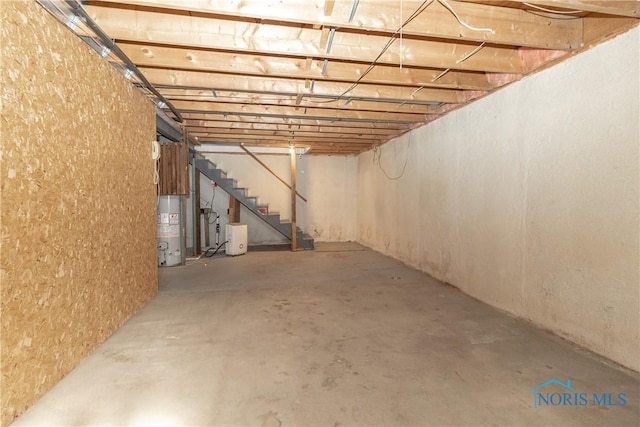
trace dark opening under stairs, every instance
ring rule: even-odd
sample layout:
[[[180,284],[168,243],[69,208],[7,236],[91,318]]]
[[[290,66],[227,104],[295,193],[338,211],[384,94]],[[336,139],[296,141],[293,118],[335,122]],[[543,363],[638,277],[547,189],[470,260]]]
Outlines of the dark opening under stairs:
[[[292,237],[292,226],[291,222],[282,222],[278,213],[269,213],[268,205],[258,204],[257,197],[247,195],[247,189],[237,187],[236,181],[227,177],[225,172],[217,168],[217,166],[200,153],[193,152],[193,160],[195,168],[211,180],[217,183],[219,188],[235,198],[250,211],[284,236],[291,241]],[[297,226],[296,240],[298,247],[309,250],[314,249],[314,241],[312,237],[305,233]]]

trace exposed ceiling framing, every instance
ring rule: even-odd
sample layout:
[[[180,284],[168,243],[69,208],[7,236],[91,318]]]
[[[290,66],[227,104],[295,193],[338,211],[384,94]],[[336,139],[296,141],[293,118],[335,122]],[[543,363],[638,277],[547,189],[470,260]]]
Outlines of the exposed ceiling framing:
[[[639,23],[640,1],[534,0],[525,1],[441,0],[167,0],[89,1],[82,2],[88,14],[183,117],[189,134],[201,143],[271,146],[308,146],[315,154],[354,154],[365,151],[409,130],[433,120],[526,75],[553,64]]]

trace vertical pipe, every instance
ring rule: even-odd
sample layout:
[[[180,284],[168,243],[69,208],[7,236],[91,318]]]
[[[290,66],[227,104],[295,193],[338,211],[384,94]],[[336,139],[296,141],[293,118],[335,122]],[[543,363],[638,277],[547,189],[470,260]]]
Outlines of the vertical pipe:
[[[290,146],[291,174],[291,228],[292,226],[291,250],[293,251],[297,250],[297,235],[296,212],[296,155],[294,146]]]

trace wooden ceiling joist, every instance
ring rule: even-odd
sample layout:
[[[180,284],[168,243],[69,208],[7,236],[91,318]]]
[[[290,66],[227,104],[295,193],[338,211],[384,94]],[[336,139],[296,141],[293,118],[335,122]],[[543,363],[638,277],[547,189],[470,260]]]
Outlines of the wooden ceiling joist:
[[[378,136],[385,137],[397,133],[397,130],[393,129],[359,128],[343,126],[332,126],[284,125],[257,123],[246,123],[240,122],[218,121],[188,120],[186,123],[190,130],[196,131],[215,130],[244,133],[245,130],[272,132],[301,132],[323,134],[329,134],[333,133],[342,134],[351,134],[359,136]]]
[[[217,90],[215,99],[211,90],[171,89],[165,89],[160,91],[169,101],[185,101],[206,102],[267,105],[278,106],[293,106],[298,108],[323,108],[343,110],[350,110],[388,112],[423,114],[430,114],[436,111],[437,106],[426,104],[418,104],[395,102],[380,102],[353,100],[353,98],[333,99],[319,98],[301,93],[295,96],[287,95],[276,95],[244,94],[236,92],[230,94]]]
[[[321,132],[297,130],[280,131],[245,129],[230,129],[199,127],[192,127],[190,130],[190,135],[202,137],[207,137],[216,136],[221,137],[229,135],[242,138],[249,137],[270,137],[268,136],[288,138],[297,137],[315,138],[319,140],[333,139],[334,140],[353,139],[369,141],[375,141],[384,140],[385,135],[369,135],[350,133],[342,133],[333,131]]]
[[[363,144],[320,143],[299,144],[303,147],[308,147],[312,150],[308,153],[320,155],[354,155],[362,152],[363,148]],[[253,141],[249,140],[242,144],[249,149],[263,147],[269,147],[288,148],[288,143],[274,142]],[[200,152],[217,152],[215,146],[218,145],[224,146],[233,145],[240,145],[236,142],[203,141],[202,144],[211,144]]]
[[[198,138],[201,143],[205,143],[205,141],[222,142],[239,142],[259,140],[265,142],[282,142],[287,143],[291,141],[291,136],[265,135],[260,135],[252,136],[236,134],[217,134],[197,133],[189,134]],[[335,142],[355,144],[365,145],[375,143],[382,142],[382,139],[374,138],[353,138],[341,136],[337,136],[332,138],[328,138],[315,136],[295,135],[296,143],[331,142]]]
[[[130,10],[113,10],[103,7],[87,6],[88,11],[96,22],[109,34],[118,40],[125,41],[228,50],[252,54],[285,55],[303,58],[309,57],[348,61],[358,58],[360,62],[372,62],[390,40],[388,35],[336,32],[333,38],[330,53],[319,46],[322,31],[312,28],[284,27],[273,24],[261,24],[241,22],[231,22],[219,19]],[[467,59],[462,60],[477,48],[477,43],[462,41],[454,43],[443,41],[405,37],[402,44],[403,52],[399,52],[401,43],[395,43],[378,59],[378,63],[394,65],[401,61],[407,66],[479,71],[514,73],[521,72],[517,50],[513,47],[488,45]]]
[[[330,61],[324,67],[324,61],[320,59],[278,56],[269,56],[177,47],[120,43],[120,47],[127,56],[139,66],[158,68],[227,73],[232,70],[236,73],[245,75],[322,80],[342,82],[353,82],[360,78],[368,68],[368,64],[348,62]],[[361,79],[361,83],[395,85],[400,84],[439,88],[486,90],[496,88],[488,80],[485,73],[453,70],[438,78],[444,70],[392,66],[388,65],[377,65]]]
[[[139,68],[154,85],[169,86],[195,87],[235,92],[252,92],[278,94],[295,96],[299,93],[305,92],[305,80],[293,79],[265,78],[254,76],[247,76],[191,71],[165,70],[141,67]],[[362,84],[354,85],[348,83],[316,81],[309,93],[321,97],[332,97],[346,100],[351,97],[356,99],[375,100],[409,100],[436,103],[457,103],[465,100],[462,90],[424,88],[399,86]]]
[[[252,116],[246,115],[228,114],[224,117],[217,113],[208,113],[200,111],[191,113],[187,112],[183,113],[183,117],[187,120],[214,121],[221,121],[239,123],[254,123],[274,125],[292,126],[334,126],[373,129],[392,129],[398,132],[406,130],[410,128],[410,124],[406,123],[388,122],[371,122],[342,120],[338,121],[328,118],[290,117]]]
[[[174,107],[180,111],[191,112],[205,112],[223,114],[259,115],[272,116],[305,116],[317,118],[340,120],[345,120],[399,122],[403,122],[407,123],[424,120],[427,114],[400,113],[391,111],[382,113],[378,112],[374,112],[353,110],[342,110],[323,108],[310,107],[303,110],[299,110],[294,107],[282,106],[245,104],[214,102],[182,101],[178,100],[173,102]]]
[[[619,16],[636,18],[640,18],[640,2],[636,0],[602,0],[598,1],[590,0],[513,0],[515,2],[548,8],[552,10],[557,10],[561,13],[570,10]]]
[[[479,32],[462,26],[451,12],[439,1],[406,0],[399,2],[380,0],[359,0],[353,20],[349,21],[354,0],[338,0],[331,15],[324,15],[324,0],[287,2],[266,2],[262,0],[245,0],[241,2],[200,0],[134,0],[127,3],[145,7],[149,10],[160,10],[164,9],[197,12],[216,16],[258,20],[266,20],[291,24],[320,25],[327,28],[374,31],[391,34],[397,31],[402,24],[399,17],[408,18],[422,6],[427,6],[420,14],[403,28],[403,35],[480,42],[485,41],[492,44],[557,49],[572,49],[581,45],[581,27],[579,21],[559,20],[517,9],[451,1],[456,13],[477,27],[490,26],[491,31]],[[561,3],[551,1],[539,2],[531,3]],[[617,3],[613,2],[595,2],[600,3]]]
[[[640,1],[556,0],[255,0],[229,1],[193,0],[84,0],[85,10],[166,99],[182,113],[187,130],[204,143],[268,146],[309,145],[315,154],[357,154],[434,120],[532,72],[536,72],[638,24],[640,15]]]

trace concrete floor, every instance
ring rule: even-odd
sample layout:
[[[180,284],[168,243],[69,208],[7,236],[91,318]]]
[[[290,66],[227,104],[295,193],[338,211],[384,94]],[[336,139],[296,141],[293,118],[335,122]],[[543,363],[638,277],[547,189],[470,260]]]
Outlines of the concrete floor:
[[[194,261],[188,266],[161,269],[159,294],[18,420],[13,425],[226,425],[230,426],[467,425],[639,425],[640,376],[616,368],[593,355],[524,322],[512,318],[394,260],[354,244],[324,244],[314,252],[253,252],[243,256]],[[575,392],[626,393],[627,406],[533,407],[533,387],[553,378],[563,382],[570,379]],[[564,392],[558,385],[550,385],[547,392]]]

